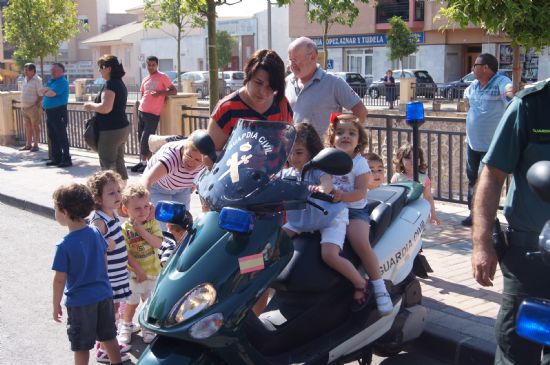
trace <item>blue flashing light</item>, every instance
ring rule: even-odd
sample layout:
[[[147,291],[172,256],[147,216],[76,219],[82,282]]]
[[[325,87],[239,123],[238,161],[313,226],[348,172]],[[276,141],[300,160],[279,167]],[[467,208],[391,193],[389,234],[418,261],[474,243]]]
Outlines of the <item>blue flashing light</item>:
[[[416,124],[420,125],[424,123],[424,108],[422,102],[418,101],[411,101],[406,104],[406,122],[409,124]]]
[[[255,217],[253,213],[248,211],[230,207],[223,207],[219,215],[218,224],[220,228],[232,232],[239,233],[243,233],[243,234],[251,232],[254,228],[255,224]]]
[[[185,217],[186,213],[186,206],[181,203],[170,201],[159,201],[155,209],[155,218],[160,221],[170,223],[177,223],[181,221]]]
[[[550,344],[550,301],[537,298],[530,298],[523,301],[519,309],[516,324],[517,333],[522,337],[549,346]]]

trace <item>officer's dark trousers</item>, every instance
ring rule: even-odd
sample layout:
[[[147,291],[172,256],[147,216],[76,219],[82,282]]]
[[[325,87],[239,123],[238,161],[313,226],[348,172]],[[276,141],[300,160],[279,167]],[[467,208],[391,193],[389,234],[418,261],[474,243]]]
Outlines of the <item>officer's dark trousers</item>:
[[[65,105],[46,110],[47,120],[46,122],[47,126],[47,133],[51,143],[51,160],[57,162],[71,162],[71,157],[69,151],[69,142],[67,132],[68,117],[67,106]]]
[[[508,235],[511,246],[501,260],[500,265],[503,274],[504,284],[502,300],[495,327],[497,344],[497,350],[495,356],[495,364],[502,365],[529,365],[550,364],[550,349],[525,339],[517,335],[515,322],[518,308],[522,301],[527,297],[535,297],[550,298],[550,267],[545,265],[540,258],[530,259],[525,258],[526,252],[539,250],[536,244],[536,234],[529,244]]]
[[[474,192],[474,188],[479,176],[479,168],[482,160],[486,153],[486,152],[477,151],[472,149],[469,145],[467,145],[466,168],[466,173],[468,180],[468,184],[467,201],[469,210],[473,209],[472,208],[472,200]]]

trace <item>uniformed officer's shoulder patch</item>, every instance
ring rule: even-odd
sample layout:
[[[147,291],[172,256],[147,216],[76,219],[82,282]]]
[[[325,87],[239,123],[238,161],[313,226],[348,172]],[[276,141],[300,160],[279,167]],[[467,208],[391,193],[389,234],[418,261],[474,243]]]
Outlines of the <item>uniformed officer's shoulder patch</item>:
[[[537,93],[543,91],[546,87],[550,87],[550,79],[547,79],[530,85],[517,93],[516,96],[523,99],[529,95]]]

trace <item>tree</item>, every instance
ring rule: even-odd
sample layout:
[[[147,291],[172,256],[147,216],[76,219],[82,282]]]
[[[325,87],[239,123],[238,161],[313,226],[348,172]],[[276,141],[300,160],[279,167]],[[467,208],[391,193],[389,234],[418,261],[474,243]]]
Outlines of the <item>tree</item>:
[[[218,79],[218,60],[216,42],[216,7],[223,5],[233,5],[242,1],[243,0],[184,0],[188,5],[194,14],[198,15],[206,19],[207,23],[208,39],[208,53],[209,79],[212,81],[209,83],[210,105],[210,110],[213,110],[219,98],[219,89],[218,82],[211,82]]]
[[[222,80],[223,78],[223,70],[225,66],[231,61],[232,53],[234,47],[236,43],[235,39],[226,31],[216,31],[216,42],[218,54],[218,66],[222,74]]]
[[[204,27],[204,20],[200,17],[193,13],[193,9],[188,6],[188,2],[184,0],[144,0],[144,28],[162,29],[163,24],[167,23],[175,26],[176,31],[172,32],[164,31],[169,35],[175,39],[177,43],[177,70],[178,88],[181,92],[181,40],[189,31],[191,27]]]
[[[403,71],[403,58],[409,56],[417,51],[418,47],[414,36],[403,19],[397,16],[391,17],[389,22],[391,27],[387,33],[388,45],[390,52],[389,59],[394,60],[400,59],[401,67]]]
[[[354,0],[304,0],[305,4],[308,9],[307,16],[309,23],[317,22],[323,27],[323,40],[324,62],[323,67],[327,69],[328,53],[327,40],[329,28],[334,24],[348,25],[348,28],[352,26],[359,13]],[[294,1],[292,0],[277,0],[278,6],[286,5]],[[358,0],[361,2],[367,4],[370,0]]]
[[[42,77],[44,77],[43,59],[47,56],[57,56],[60,45],[63,41],[67,41],[78,34],[84,26],[79,21],[77,15],[77,6],[74,0],[10,0],[3,12],[4,16],[4,32],[6,41],[15,47],[14,57],[18,59],[33,60],[39,57]]]
[[[507,35],[510,39],[514,50],[513,69],[513,86],[514,90],[518,89],[521,73],[521,67],[519,53],[520,46],[539,50],[550,44],[550,1],[546,0],[448,0],[446,7],[440,9],[440,15],[452,21],[443,28],[451,27],[452,23],[457,23],[463,28],[471,23],[484,29],[490,33]]]

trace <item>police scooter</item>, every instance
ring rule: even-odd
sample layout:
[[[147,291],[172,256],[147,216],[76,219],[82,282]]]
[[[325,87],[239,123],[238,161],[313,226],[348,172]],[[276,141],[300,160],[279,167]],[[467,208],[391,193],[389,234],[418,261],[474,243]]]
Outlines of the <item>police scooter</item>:
[[[535,342],[550,346],[550,298],[527,298],[522,303],[518,311],[516,322],[516,330],[519,335]],[[527,179],[530,186],[543,201],[550,203],[550,161],[539,161],[531,166],[527,173]],[[550,220],[545,225],[539,237],[539,251],[528,254],[538,259],[542,259],[545,264],[550,265]]]
[[[280,178],[280,172],[287,160],[295,138],[295,129],[288,123],[240,120],[220,157],[215,158],[213,144],[209,136],[197,136],[194,142],[201,152],[216,161],[211,170],[203,172],[197,179],[197,192],[210,211],[197,221],[162,272],[155,288],[139,317],[142,327],[155,332],[157,337],[139,359],[139,364],[333,364],[356,360],[369,365],[373,349],[389,354],[399,352],[405,343],[419,336],[423,330],[427,311],[421,305],[421,289],[415,274],[426,275],[427,264],[420,253],[422,242],[421,236],[429,217],[430,204],[421,198],[422,186],[416,183],[393,185],[374,190],[368,196],[372,217],[371,240],[394,305],[393,311],[387,316],[380,316],[372,297],[360,311],[351,311],[353,287],[349,281],[322,262],[318,234],[302,234],[291,240],[281,228],[283,211],[303,209],[311,198],[307,184],[302,181]],[[343,152],[331,149],[320,152],[304,169],[316,168],[335,175],[344,174],[351,170],[352,160]],[[276,292],[264,313],[256,318],[251,309],[267,287],[275,288]],[[342,254],[358,266],[360,261],[346,244]]]

